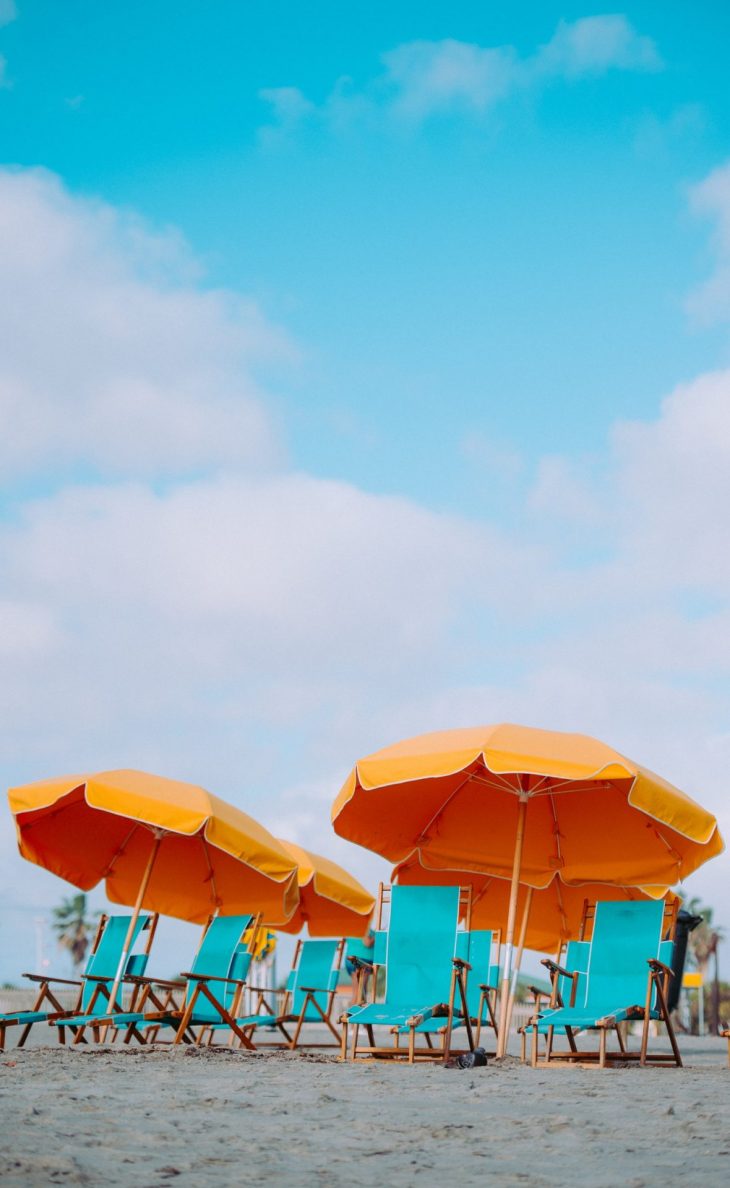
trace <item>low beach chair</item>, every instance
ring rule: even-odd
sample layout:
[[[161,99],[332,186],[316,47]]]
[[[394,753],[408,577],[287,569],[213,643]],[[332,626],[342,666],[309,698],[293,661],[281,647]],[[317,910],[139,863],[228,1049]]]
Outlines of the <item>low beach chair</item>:
[[[251,953],[243,935],[254,936],[257,918],[247,915],[212,918],[206,925],[191,970],[181,974],[181,980],[162,980],[131,974],[123,980],[139,991],[137,1001],[126,1011],[109,1012],[95,1021],[96,1026],[106,1026],[125,1031],[124,1042],[129,1043],[133,1037],[140,1043],[156,1042],[160,1028],[171,1027],[175,1033],[173,1042],[200,1043],[207,1034],[210,1043],[217,1028],[229,1028],[246,1047],[252,1047],[242,1030],[237,1028],[233,1017],[250,967]],[[74,1023],[82,1029],[86,1021],[75,1018]]]
[[[470,1051],[474,1047],[471,1019],[466,997],[466,978],[468,963],[456,956],[460,895],[460,887],[398,886],[390,888],[390,919],[384,935],[380,928],[376,931],[373,992],[377,989],[377,966],[384,964],[386,985],[384,1001],[351,1006],[342,1016],[341,1058],[347,1058],[349,1028],[353,1027],[353,1040],[350,1050],[350,1059],[366,1056],[405,1058],[411,1063],[418,1059],[446,1059],[449,1053],[455,1012],[463,1018]],[[416,1049],[417,1028],[430,1018],[439,1018],[444,1029],[442,1047],[436,1050],[428,1046]],[[390,1047],[377,1046],[374,1035],[375,1027],[386,1027],[395,1038]],[[382,885],[378,901],[378,920],[382,920],[382,908],[386,892]],[[360,1028],[364,1028],[369,1041],[367,1045],[358,1044]],[[408,1034],[408,1048],[400,1047],[401,1034]]]
[[[16,1046],[23,1047],[35,1023],[51,1023],[58,1027],[58,1039],[64,1042],[66,1026],[76,1030],[73,1023],[66,1021],[81,1015],[87,1021],[89,1016],[108,1011],[108,1000],[122,953],[131,917],[101,915],[85,968],[79,979],[63,979],[44,974],[24,973],[24,977],[38,984],[38,995],[30,1010],[0,1015],[0,1051],[4,1048],[6,1029],[18,1026],[24,1027]],[[131,948],[141,933],[147,934],[143,953],[130,953],[126,968],[131,972],[143,973],[157,925],[157,916],[139,915],[137,922]],[[77,1001],[71,1010],[62,1006],[53,987],[78,987]]]
[[[533,997],[531,1019],[517,1030],[521,1040],[521,1062],[526,1063],[526,1041],[528,1032],[532,1037],[532,1065],[537,1062],[537,1050],[539,1035],[547,1036],[550,1043],[554,1034],[565,1034],[565,1028],[550,1022],[551,1013],[565,1006],[581,1006],[585,1004],[586,975],[590,951],[590,942],[577,940],[567,942],[564,955],[557,962],[546,958],[543,963],[551,974],[551,985],[550,992],[531,984],[529,991]],[[533,1023],[534,1016],[540,1016],[538,1023]]]
[[[611,1062],[637,1059],[642,1065],[673,1063],[681,1067],[682,1061],[666,1003],[666,988],[671,972],[669,965],[671,938],[663,942],[665,932],[673,927],[674,906],[660,900],[633,902],[601,902],[596,905],[595,921],[586,971],[584,1000],[536,1014],[532,1025],[536,1032],[542,1023],[548,1022],[547,1045],[544,1060],[533,1059],[535,1064],[546,1065],[556,1060],[595,1061],[602,1067]],[[649,1028],[652,1021],[665,1023],[672,1053],[648,1052]],[[641,1044],[638,1052],[629,1051],[621,1034],[620,1024],[634,1020],[643,1020]],[[579,1050],[575,1040],[575,1032],[598,1031],[599,1051]],[[581,974],[546,961],[556,977],[561,976],[577,987]],[[551,1036],[563,1029],[569,1044],[568,1051],[554,1051]],[[607,1052],[608,1031],[616,1032],[620,1051],[609,1056]],[[533,1032],[533,1044],[538,1042]]]
[[[273,1006],[275,991],[250,986],[248,990],[258,998],[251,1014],[235,1018],[237,1025],[246,1031],[250,1039],[258,1028],[277,1028],[284,1037],[284,1042],[256,1044],[258,1048],[269,1046],[286,1047],[292,1050],[302,1046],[319,1048],[339,1046],[340,1037],[331,1020],[331,1014],[338,985],[345,941],[325,939],[300,939],[297,944],[292,967],[286,983],[281,1011],[277,1013]],[[302,1042],[301,1035],[304,1024],[324,1024],[333,1035],[335,1043]],[[293,1026],[293,1036],[288,1029]]]
[[[491,1027],[496,1038],[498,1034],[496,1003],[499,986],[500,958],[500,932],[488,930],[457,931],[455,958],[462,962],[465,984],[468,1013],[474,1037],[474,1047],[481,1044],[481,1032],[484,1027]],[[440,1050],[442,1055],[446,1036],[449,1031],[448,1017],[431,1016],[415,1026],[415,1034],[425,1036],[427,1047],[433,1047],[433,1037],[439,1037],[441,1041]],[[454,1011],[450,1029],[451,1034],[465,1028],[466,1024],[464,1016]],[[406,1024],[396,1029],[398,1035],[408,1034],[410,1029]],[[451,1045],[451,1055],[458,1054],[456,1049]]]

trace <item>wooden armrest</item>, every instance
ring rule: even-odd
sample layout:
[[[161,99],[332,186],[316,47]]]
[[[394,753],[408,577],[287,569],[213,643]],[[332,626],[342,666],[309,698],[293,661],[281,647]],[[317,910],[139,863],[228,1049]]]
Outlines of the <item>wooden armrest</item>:
[[[656,959],[648,959],[648,964],[653,973],[658,973],[660,972],[673,977],[675,972],[665,964]]]
[[[253,986],[249,984],[248,989],[256,993],[271,995],[281,995],[287,992],[283,989],[276,990],[276,989]]]
[[[333,992],[324,988],[320,987],[319,988],[304,986],[302,986],[297,988],[306,994],[314,994],[318,993],[325,994],[333,993]]]
[[[181,980],[169,980],[139,975],[127,975],[124,980],[132,984],[153,986],[171,990],[176,989],[180,990],[185,988],[185,982]]]
[[[57,983],[67,985],[80,986],[81,982],[79,981],[56,977],[28,973],[24,973],[22,976],[32,981],[43,983]]]
[[[458,958],[452,958],[452,963],[455,968],[464,970],[471,971],[472,967],[468,962],[462,959]]]
[[[83,981],[91,981],[99,983],[113,983],[114,978],[108,975],[83,974]],[[126,981],[126,978],[120,979],[120,983]]]
[[[547,958],[542,960],[542,964],[552,973],[556,973],[574,980],[578,977],[578,971],[569,971],[552,960]]]
[[[199,982],[219,982],[239,986],[243,986],[246,984],[244,979],[233,979],[220,976],[187,972],[182,975],[189,980]]]
[[[543,997],[547,997],[548,993],[547,991],[531,985],[526,988],[533,996],[536,1000],[538,1000]]]

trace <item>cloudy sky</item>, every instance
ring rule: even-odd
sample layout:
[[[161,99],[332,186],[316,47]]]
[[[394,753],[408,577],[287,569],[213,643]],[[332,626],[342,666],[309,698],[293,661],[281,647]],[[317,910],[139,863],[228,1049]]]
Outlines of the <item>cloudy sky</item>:
[[[617,13],[574,4],[351,4],[270,4],[0,0],[0,727],[5,785],[59,773],[130,765],[202,783],[257,815],[275,832],[332,854],[372,883],[385,868],[330,834],[329,805],[354,759],[404,735],[501,719],[595,734],[665,775],[714,810],[730,833],[726,777],[730,754],[730,116],[725,57],[730,16],[715,5],[636,3]],[[0,977],[13,977],[35,961],[36,924],[65,886],[17,858],[12,822],[0,820]],[[687,887],[714,904],[727,927],[730,859],[719,858]]]

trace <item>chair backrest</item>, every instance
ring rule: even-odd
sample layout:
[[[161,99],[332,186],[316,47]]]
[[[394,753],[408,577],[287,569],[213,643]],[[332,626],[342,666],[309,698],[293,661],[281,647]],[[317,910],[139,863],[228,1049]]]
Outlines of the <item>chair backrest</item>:
[[[481,984],[497,989],[499,980],[499,970],[497,965],[492,963],[492,957],[494,936],[492,930],[474,930],[467,932],[457,932],[456,956],[467,962],[471,967],[466,976],[466,996],[470,1016],[474,1017],[478,1015],[481,997]],[[458,996],[455,1005],[457,1009],[461,1008]]]
[[[560,963],[569,972],[578,974],[573,997],[573,981],[561,975],[558,976],[557,989],[563,1004],[567,1006],[573,1001],[574,1007],[582,1007],[585,1003],[587,980],[587,973],[590,957],[591,943],[587,941],[571,940],[567,944],[564,956]]]
[[[394,885],[391,891],[390,918],[387,932],[385,962],[386,970],[386,1002],[392,1006],[430,1006],[448,1001],[451,986],[452,960],[456,950],[457,927],[459,908],[459,887]]]
[[[291,1014],[300,1015],[306,996],[306,987],[318,991],[313,997],[326,1014],[331,1002],[331,996],[336,989],[339,973],[338,951],[341,951],[341,941],[334,939],[308,939],[301,942],[295,963],[287,979],[286,990],[290,996],[288,1009]],[[310,1001],[307,1005],[305,1018],[314,1021],[321,1021],[321,1017]]]
[[[633,902],[597,902],[587,975],[585,1008],[597,1014],[628,1006],[645,1004],[648,973],[647,959],[659,957],[663,923],[664,901],[646,901]]]
[[[245,979],[248,974],[251,956],[242,940],[244,933],[253,921],[250,915],[217,916],[207,925],[191,969],[192,973],[214,977]],[[194,1022],[199,1023],[222,1024],[223,1020],[217,1008],[201,992],[196,1001],[194,1011]],[[233,1004],[238,990],[236,986],[223,983],[211,983],[211,992],[228,1010]],[[185,1001],[189,1002],[197,983],[190,980],[186,989]]]
[[[115,915],[107,917],[95,950],[88,958],[82,979],[83,983],[82,989],[81,1008],[83,1012],[88,1011],[93,998],[92,1014],[106,1014],[109,1009],[109,1001],[96,980],[89,980],[89,974],[94,978],[103,977],[109,980],[103,984],[109,993],[119,966],[132,915]],[[125,973],[139,973],[139,957],[147,958],[145,954],[135,954],[131,952],[140,933],[150,924],[151,916],[140,914],[137,919],[129,947],[130,953],[125,966]]]

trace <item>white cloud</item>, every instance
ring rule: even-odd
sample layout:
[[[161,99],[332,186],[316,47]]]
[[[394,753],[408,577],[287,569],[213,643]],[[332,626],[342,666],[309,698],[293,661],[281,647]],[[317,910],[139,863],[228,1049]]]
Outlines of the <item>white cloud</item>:
[[[587,75],[599,75],[613,69],[628,71],[652,71],[660,69],[662,64],[656,45],[651,38],[639,34],[623,14],[609,14],[578,19],[573,22],[561,21],[550,41],[537,52],[533,67],[536,73],[544,73],[567,78],[575,78]]]
[[[387,82],[394,90],[393,110],[398,115],[419,120],[439,111],[460,108],[482,114],[510,91],[516,82],[517,62],[515,51],[511,47],[489,48],[448,39],[439,42],[417,41],[404,44],[383,55]]]
[[[522,530],[506,535],[490,523],[436,514],[406,499],[372,495],[346,483],[258,465],[228,445],[234,419],[217,388],[243,383],[241,401],[254,404],[274,456],[278,447],[267,422],[265,397],[251,390],[247,369],[252,352],[276,348],[276,334],[238,297],[206,294],[174,236],[155,236],[111,209],[71,199],[47,174],[3,177],[0,198],[1,257],[23,312],[16,315],[5,292],[2,365],[27,394],[24,433],[14,437],[23,476],[74,464],[100,472],[93,484],[71,476],[44,495],[19,495],[1,524],[0,737],[9,782],[65,771],[129,764],[203,782],[256,814],[276,830],[343,859],[370,882],[382,869],[368,855],[347,858],[333,842],[326,812],[340,780],[356,757],[402,736],[449,725],[508,719],[595,733],[675,780],[728,820],[723,776],[730,756],[730,562],[730,374],[705,375],[669,394],[654,421],[618,424],[600,457],[575,462],[545,458],[528,493]],[[211,410],[213,430],[166,442],[141,395],[193,370],[204,379],[189,399],[194,410]],[[42,906],[61,894],[60,885],[16,859],[8,818],[0,826],[0,872],[17,900]],[[726,856],[697,876],[692,886],[719,904],[730,861]],[[20,945],[28,917],[19,910],[6,916]],[[464,451],[486,457],[495,445],[474,436]],[[105,385],[118,395],[111,411],[97,391]],[[515,457],[504,481],[523,466]],[[191,479],[187,466],[209,472]]]
[[[355,120],[372,119],[378,114],[400,121],[418,123],[440,113],[463,113],[481,117],[515,92],[543,87],[553,80],[602,75],[610,71],[649,71],[661,69],[661,59],[653,40],[638,33],[624,15],[613,14],[560,22],[551,40],[531,55],[521,57],[514,46],[484,46],[452,39],[418,40],[402,44],[382,55],[384,71],[358,92],[347,78],[340,79],[324,102],[317,106],[295,87],[268,88],[258,93],[272,108],[273,123],[262,130],[265,141],[286,134],[308,121],[336,129],[350,126]]]
[[[261,467],[277,458],[274,437],[252,372],[258,362],[290,350],[282,334],[267,323],[253,303],[231,293],[205,289],[196,283],[194,263],[178,235],[150,231],[140,220],[99,203],[72,197],[53,176],[42,171],[4,172],[0,172],[0,464],[4,484],[14,475],[42,473],[49,465],[57,475],[81,467],[97,472],[161,477],[204,472],[215,466]]]

